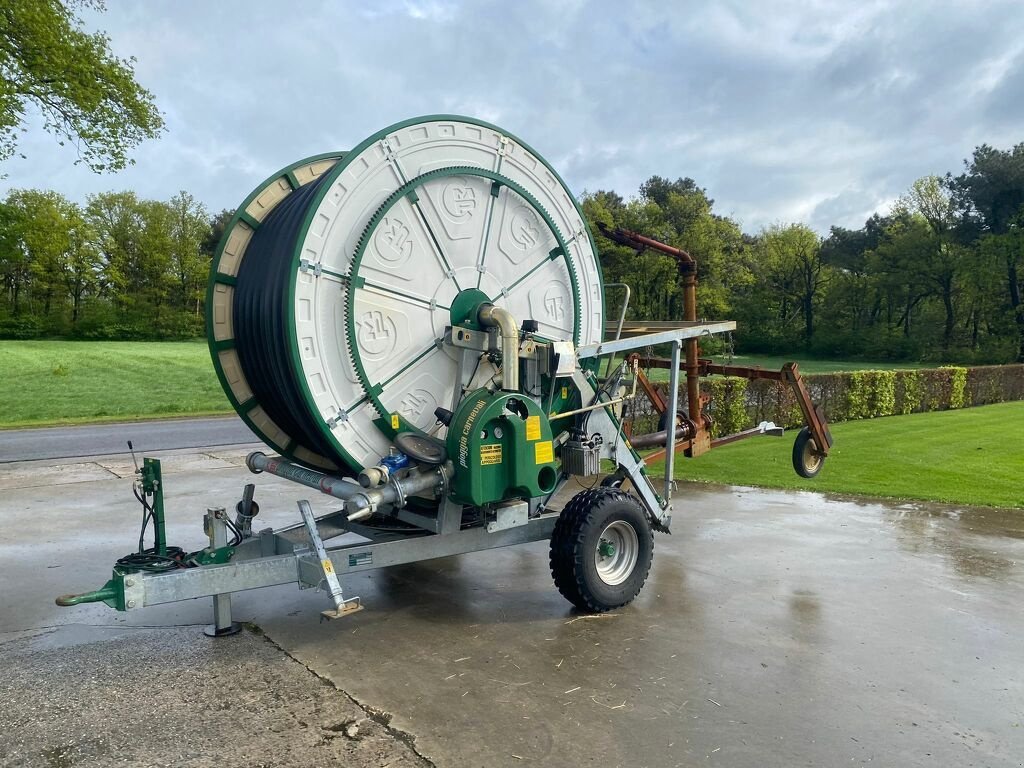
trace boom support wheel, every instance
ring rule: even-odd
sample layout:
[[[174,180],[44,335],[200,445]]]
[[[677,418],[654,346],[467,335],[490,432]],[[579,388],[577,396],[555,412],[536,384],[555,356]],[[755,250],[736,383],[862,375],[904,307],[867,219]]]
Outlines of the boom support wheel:
[[[627,604],[635,598],[645,583],[653,558],[653,535],[648,516],[634,497],[615,488],[596,488],[577,494],[562,511],[552,534],[550,550],[550,565],[554,581],[561,594],[581,610],[596,613],[606,612]]]
[[[808,426],[804,426],[798,434],[794,442],[792,457],[793,466],[799,476],[809,479],[815,477],[823,467],[826,457],[820,452]]]

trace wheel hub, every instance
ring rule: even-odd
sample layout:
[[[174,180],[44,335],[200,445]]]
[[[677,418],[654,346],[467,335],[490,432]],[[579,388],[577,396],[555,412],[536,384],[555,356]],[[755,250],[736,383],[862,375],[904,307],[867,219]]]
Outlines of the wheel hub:
[[[621,584],[628,579],[635,569],[639,556],[639,539],[634,527],[624,520],[618,520],[609,524],[600,535],[598,545],[595,552],[595,564],[598,575],[602,581],[610,586]]]

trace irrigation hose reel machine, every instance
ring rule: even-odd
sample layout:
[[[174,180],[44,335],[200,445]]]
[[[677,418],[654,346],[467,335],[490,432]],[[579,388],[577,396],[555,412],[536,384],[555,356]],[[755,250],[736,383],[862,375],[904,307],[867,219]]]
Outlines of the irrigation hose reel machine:
[[[307,501],[298,502],[302,522],[280,530],[252,531],[258,507],[250,484],[234,509],[208,508],[204,524],[211,545],[188,554],[165,543],[159,463],[147,458],[137,491],[154,526],[154,545],[119,561],[108,584],[95,592],[58,598],[62,606],[101,600],[120,610],[213,595],[216,634],[231,633],[230,592],[290,582],[326,589],[334,605],[323,615],[333,618],[361,608],[359,598],[344,593],[340,577],[351,572],[549,538],[552,573],[560,593],[584,611],[606,611],[632,601],[646,580],[653,553],[653,530],[669,531],[674,455],[684,442],[694,455],[709,447],[708,431],[697,407],[665,428],[666,482],[655,485],[622,428],[621,405],[635,394],[639,373],[629,351],[664,344],[672,350],[668,412],[675,413],[683,346],[689,376],[700,336],[730,331],[735,323],[690,321],[656,332],[621,339],[621,316],[612,339],[605,341],[605,294],[595,243],[575,199],[554,169],[532,148],[498,127],[465,117],[433,116],[403,121],[371,136],[352,150],[306,158],[274,174],[248,196],[231,219],[212,264],[207,300],[209,344],[216,372],[236,412],[276,455],[253,452],[246,461],[253,473],[270,472],[338,499],[340,509],[315,519]],[[591,478],[560,512],[551,501],[572,478]],[[328,547],[325,542],[348,531],[360,535],[359,543]]]

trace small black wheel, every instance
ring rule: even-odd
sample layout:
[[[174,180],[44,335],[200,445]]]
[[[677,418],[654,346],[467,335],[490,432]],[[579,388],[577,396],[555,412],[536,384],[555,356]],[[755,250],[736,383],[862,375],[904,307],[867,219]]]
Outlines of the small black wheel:
[[[621,488],[625,481],[625,478],[617,474],[613,474],[607,476],[600,481],[600,487],[607,488],[617,489]]]
[[[412,431],[399,433],[394,440],[394,444],[400,451],[421,464],[434,465],[443,464],[447,459],[447,450],[444,442],[439,439]]]
[[[792,463],[797,474],[808,479],[815,477],[823,467],[825,460],[825,456],[819,452],[817,445],[807,425],[800,430],[795,440],[792,453]]]
[[[611,488],[596,488],[577,494],[561,512],[552,535],[550,549],[550,565],[555,585],[563,596],[582,611],[601,613],[626,605],[636,597],[645,583],[653,558],[653,534],[647,515],[635,498],[624,492]]]

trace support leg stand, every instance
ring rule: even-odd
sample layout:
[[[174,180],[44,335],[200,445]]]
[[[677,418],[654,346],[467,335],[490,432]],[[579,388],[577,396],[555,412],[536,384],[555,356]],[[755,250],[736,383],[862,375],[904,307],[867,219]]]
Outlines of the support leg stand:
[[[231,607],[231,593],[213,595],[214,623],[205,628],[204,633],[210,637],[222,637],[236,634],[241,631],[241,625],[232,620]],[[224,507],[208,508],[204,526],[209,535],[211,546],[217,548],[226,546],[228,542]]]
[[[344,599],[343,590],[330,558],[326,551],[311,507],[306,499],[298,502],[298,507],[311,542],[318,558],[326,586],[335,607],[334,609],[321,611],[321,621],[339,618],[361,610],[363,606],[359,597]]]

